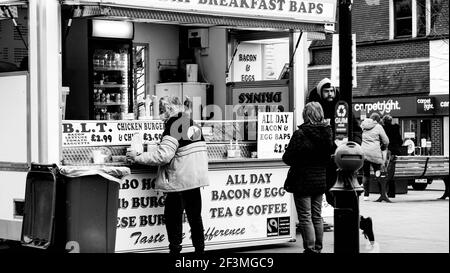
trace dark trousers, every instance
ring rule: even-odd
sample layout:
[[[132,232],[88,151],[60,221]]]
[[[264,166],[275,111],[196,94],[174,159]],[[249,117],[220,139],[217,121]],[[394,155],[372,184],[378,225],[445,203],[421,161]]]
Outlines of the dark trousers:
[[[337,165],[333,162],[335,161],[330,161],[326,169],[326,176],[327,190],[325,193],[327,203],[331,205],[334,209],[335,207],[335,201],[334,196],[329,190],[333,187],[336,182],[337,176]],[[363,229],[366,225],[366,219],[368,218],[364,218],[361,214],[360,216],[360,229]]]
[[[165,211],[164,209],[165,222],[169,243],[169,247],[170,253],[176,254],[181,252],[182,246],[181,247],[182,237],[183,211],[186,211],[187,218],[191,229],[191,239],[196,253],[202,253],[204,250],[204,230],[201,215],[201,207],[202,205],[200,188],[179,192],[173,192],[167,193],[165,201]]]
[[[369,196],[370,184],[370,168],[372,167],[374,172],[379,171],[380,171],[381,167],[381,164],[374,163],[366,160],[364,161],[363,170],[363,182],[364,192],[364,196]]]
[[[331,205],[333,207],[335,207],[335,202],[334,197],[330,191],[329,191],[334,185],[336,181],[337,177],[337,165],[333,162],[335,161],[330,161],[326,169],[326,178],[327,190],[325,193],[327,203]]]

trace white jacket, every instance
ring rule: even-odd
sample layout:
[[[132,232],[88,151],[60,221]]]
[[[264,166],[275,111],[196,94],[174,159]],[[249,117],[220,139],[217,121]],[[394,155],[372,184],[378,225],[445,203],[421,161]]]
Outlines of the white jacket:
[[[383,144],[387,147],[389,143],[389,139],[384,130],[382,126],[375,121],[369,118],[367,118],[362,122],[361,127],[363,131],[362,136],[362,144],[361,146],[364,153],[365,159],[370,162],[378,164],[384,164],[384,161],[381,149],[381,144]]]
[[[155,190],[159,190],[165,192],[178,192],[205,186],[209,186],[208,171],[208,160],[207,147],[205,141],[193,141],[181,147],[179,141],[175,138],[169,135],[164,135],[159,145],[149,146],[148,151],[137,156],[135,159],[136,163],[151,165],[155,165],[159,166],[155,183]]]

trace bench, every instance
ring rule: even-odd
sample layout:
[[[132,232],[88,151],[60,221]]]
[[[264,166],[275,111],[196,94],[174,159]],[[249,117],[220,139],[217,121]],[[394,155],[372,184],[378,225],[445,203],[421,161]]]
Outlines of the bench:
[[[382,201],[391,202],[387,195],[387,190],[389,186],[396,186],[398,181],[407,180],[407,183],[403,183],[404,186],[412,185],[413,189],[418,190],[424,190],[428,184],[431,184],[434,179],[443,179],[445,184],[445,193],[438,199],[446,199],[449,195],[449,156],[393,156],[389,162],[387,167],[386,176],[382,179],[377,179],[380,186],[380,197],[377,201],[381,202]]]

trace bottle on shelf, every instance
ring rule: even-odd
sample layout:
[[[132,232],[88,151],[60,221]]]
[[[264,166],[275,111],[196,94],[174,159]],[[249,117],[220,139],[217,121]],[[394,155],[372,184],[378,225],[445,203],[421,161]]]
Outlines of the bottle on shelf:
[[[98,53],[94,53],[93,58],[93,64],[94,68],[98,68],[100,65],[100,57]]]
[[[97,102],[98,94],[98,90],[96,89],[94,89],[93,94],[93,101],[96,102]]]
[[[97,89],[97,93],[95,101],[97,102],[101,102],[102,90],[103,89]]]
[[[97,120],[101,120],[101,110],[100,109],[96,109],[95,114],[96,112],[95,119]]]
[[[101,68],[104,68],[105,66],[105,60],[104,55],[100,54],[98,55],[99,61],[99,66],[97,67]]]

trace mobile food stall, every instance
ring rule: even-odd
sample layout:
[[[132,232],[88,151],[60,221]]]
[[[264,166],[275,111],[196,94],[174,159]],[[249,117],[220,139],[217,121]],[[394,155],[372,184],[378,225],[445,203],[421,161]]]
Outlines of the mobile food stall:
[[[143,149],[158,142],[165,126],[157,117],[157,99],[165,94],[178,95],[191,110],[194,118],[201,127],[208,145],[210,186],[202,189],[206,249],[214,249],[271,244],[293,241],[296,237],[295,227],[296,217],[292,196],[284,191],[283,186],[288,168],[280,159],[296,125],[300,123],[306,88],[306,56],[308,40],[324,36],[326,24],[334,24],[337,2],[332,0],[292,1],[142,1],[57,1],[31,0],[27,1],[0,1],[0,6],[26,6],[29,13],[29,70],[19,80],[23,86],[10,83],[17,75],[2,74],[0,85],[2,92],[7,87],[21,88],[21,123],[24,139],[11,136],[7,144],[22,141],[21,158],[12,157],[16,152],[9,149],[0,161],[1,191],[0,238],[20,240],[21,219],[15,208],[25,196],[25,178],[30,162],[55,163],[64,168],[97,168],[106,166],[129,167],[132,171],[120,182],[115,245],[115,252],[138,252],[167,251],[168,243],[164,225],[164,195],[152,188],[157,169],[147,166],[131,165],[125,161],[126,148],[139,138]],[[189,227],[185,219],[183,245],[190,250]],[[18,101],[8,93],[1,92],[2,102]],[[7,118],[1,118],[2,125],[17,122]],[[108,33],[108,24],[114,31]],[[192,77],[193,70],[199,77]]]

